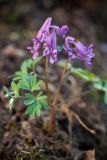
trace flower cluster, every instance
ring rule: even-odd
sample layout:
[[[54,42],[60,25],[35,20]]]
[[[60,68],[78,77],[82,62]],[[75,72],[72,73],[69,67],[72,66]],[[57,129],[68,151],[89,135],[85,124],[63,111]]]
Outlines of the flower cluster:
[[[61,27],[55,25],[51,25],[52,18],[47,18],[43,25],[40,29],[37,35],[32,39],[33,43],[33,46],[31,47],[27,47],[28,51],[29,49],[33,55],[33,57],[31,58],[35,59],[39,54],[40,48],[43,47],[43,56],[48,56],[50,63],[52,64],[56,62],[57,62],[59,53],[57,45],[57,36],[58,36],[62,39],[64,44],[62,45],[61,44],[61,48],[63,46],[63,49],[70,60],[78,59],[85,62],[86,65],[89,66],[92,64],[91,61],[91,60],[94,56],[94,53],[92,52],[93,48],[93,44],[91,44],[87,47],[86,47],[78,40],[70,36],[67,36],[69,29],[67,25],[65,25]]]

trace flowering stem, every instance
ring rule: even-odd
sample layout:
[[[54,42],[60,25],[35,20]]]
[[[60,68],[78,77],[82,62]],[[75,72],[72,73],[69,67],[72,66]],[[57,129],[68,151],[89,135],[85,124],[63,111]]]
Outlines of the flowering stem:
[[[45,66],[45,82],[47,94],[47,98],[49,106],[50,106],[50,97],[48,85],[48,57],[46,57]]]
[[[66,62],[62,72],[59,84],[57,89],[56,92],[54,100],[52,104],[51,103],[49,91],[48,84],[48,79],[47,81],[48,77],[48,57],[46,57],[45,66],[45,81],[47,93],[48,104],[49,104],[51,111],[50,120],[48,134],[51,135],[53,133],[55,125],[55,106],[57,102],[57,98],[60,90],[61,85],[63,81],[64,76],[66,71],[67,66],[67,62]]]
[[[50,136],[53,132],[55,127],[55,114],[56,108],[55,110],[56,106],[55,108],[57,101],[57,99],[60,89],[64,76],[66,70],[67,64],[67,62],[66,62],[62,72],[60,81],[58,87],[56,91],[55,98],[52,104],[50,104],[51,106],[51,114],[50,119],[49,132],[48,132]]]
[[[55,115],[56,107],[57,99],[60,89],[64,76],[66,70],[67,64],[66,62],[62,72],[60,81],[58,87],[56,91],[55,98],[52,104],[51,105],[51,116],[49,130],[49,134],[50,136],[53,132],[55,125]]]
[[[51,135],[53,133],[54,127],[55,116],[53,115],[55,115],[55,111],[54,107],[51,103],[49,90],[48,85],[48,57],[46,57],[45,66],[45,82],[47,94],[48,105],[49,105],[51,112],[50,118],[49,127],[48,134]]]

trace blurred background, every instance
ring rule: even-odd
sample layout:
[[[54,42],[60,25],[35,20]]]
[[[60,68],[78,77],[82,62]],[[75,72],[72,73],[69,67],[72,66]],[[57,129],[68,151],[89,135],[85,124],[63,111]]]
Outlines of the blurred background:
[[[103,77],[107,79],[107,0],[46,0],[0,0],[0,88],[1,92],[0,111],[0,137],[2,140],[0,146],[0,160],[4,160],[5,155],[9,155],[6,160],[11,159],[12,154],[15,153],[16,150],[13,149],[12,151],[9,150],[10,146],[13,146],[13,143],[17,143],[18,147],[15,144],[15,149],[22,145],[19,139],[22,138],[15,139],[17,132],[15,132],[14,136],[10,136],[15,122],[17,124],[21,121],[27,122],[25,117],[21,119],[19,115],[19,111],[13,111],[11,114],[4,106],[4,100],[2,97],[2,86],[5,85],[10,87],[11,76],[19,67],[22,61],[27,58],[31,58],[31,54],[26,50],[26,46],[30,44],[32,36],[37,32],[39,28],[47,17],[52,17],[54,24],[61,25],[67,24],[69,26],[71,35],[78,38],[80,40],[86,45],[93,43],[95,47],[94,50],[96,56],[93,63],[93,67],[88,70],[91,70],[99,76]],[[100,100],[99,103],[95,103],[91,110],[85,111],[95,118],[96,117],[98,118],[96,123],[98,131],[98,138],[96,135],[96,140],[98,155],[98,159],[107,160],[107,143],[106,145],[107,139],[107,106]],[[27,124],[31,127],[32,121],[31,124]],[[12,138],[16,140],[12,141]],[[21,130],[23,131],[23,126]]]
[[[30,42],[31,37],[35,34],[40,26],[47,17],[52,17],[53,19],[53,23],[60,25],[68,24],[71,30],[71,35],[77,37],[83,42],[87,45],[90,43],[94,43],[95,47],[96,60],[95,60],[97,64],[95,65],[99,66],[98,71],[100,67],[104,69],[105,70],[100,70],[101,74],[105,74],[106,67],[105,66],[106,62],[106,58],[104,58],[107,54],[107,34],[106,30],[107,26],[107,19],[106,21],[107,14],[106,10],[107,4],[106,0],[101,1],[99,0],[44,0],[10,0],[12,1],[4,0],[0,0],[0,48],[2,52],[4,52],[5,57],[6,56],[10,56],[8,52],[15,49],[15,48],[19,50],[14,54],[20,54],[20,56],[28,56],[28,51],[26,54],[26,47]],[[102,64],[100,61],[101,57],[102,59]],[[21,50],[21,52],[17,52]],[[7,49],[9,48],[10,50]]]

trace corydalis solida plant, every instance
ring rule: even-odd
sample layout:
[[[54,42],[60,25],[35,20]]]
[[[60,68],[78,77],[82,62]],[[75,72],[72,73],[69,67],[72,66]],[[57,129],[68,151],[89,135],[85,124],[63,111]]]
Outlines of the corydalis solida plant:
[[[51,101],[48,86],[48,79],[47,81],[48,73],[48,59],[50,63],[53,64],[59,60],[60,56],[64,53],[69,58],[67,59],[72,61],[76,59],[80,60],[85,62],[86,66],[90,66],[92,65],[91,60],[94,56],[94,53],[92,52],[93,48],[93,44],[92,44],[87,47],[86,47],[78,40],[73,37],[67,35],[69,31],[69,27],[66,25],[60,27],[55,25],[53,25],[51,24],[52,18],[47,18],[43,25],[40,29],[37,35],[37,36],[32,39],[33,43],[33,46],[28,48],[31,52],[33,54],[32,58],[35,59],[40,55],[46,57],[45,70],[45,78],[46,88],[47,92],[48,104],[51,108],[51,116],[49,132],[51,133],[53,131],[54,125],[55,108],[57,101],[58,94],[62,83],[65,72],[66,71],[67,63],[65,63],[65,66],[63,70],[59,84],[57,88],[53,102]],[[62,44],[58,45],[57,43],[58,43],[57,37],[60,37]],[[57,45],[58,46],[62,49],[59,52]],[[42,53],[40,53],[40,48],[42,48]]]
[[[67,65],[68,61],[73,61],[77,59],[84,62],[88,66],[92,65],[91,60],[94,56],[93,49],[93,44],[92,44],[87,47],[83,45],[80,41],[68,35],[69,31],[69,27],[66,25],[60,27],[55,25],[51,25],[52,18],[47,18],[35,37],[33,37],[32,42],[33,42],[33,46],[28,46],[27,48],[32,54],[32,59],[34,59],[26,63],[23,63],[21,67],[20,71],[16,72],[12,82],[11,84],[12,92],[11,92],[6,88],[4,88],[6,92],[6,96],[10,98],[10,109],[15,99],[20,98],[25,98],[24,103],[27,107],[27,109],[25,113],[31,116],[38,115],[40,115],[40,110],[47,107],[47,103],[48,101],[48,107],[49,105],[51,111],[50,120],[49,131],[50,135],[52,133],[54,128],[55,112],[57,101],[58,96],[60,89],[65,73],[67,69]],[[52,64],[53,64],[59,60],[63,53],[67,57],[67,61],[64,66],[63,69],[58,86],[55,93],[54,99],[52,99],[49,91],[48,84],[48,61]],[[41,93],[40,85],[40,81],[37,76],[34,72],[34,68],[38,63],[41,59],[40,56],[45,57],[45,76],[44,80],[46,85],[47,97]],[[24,90],[25,91],[25,95],[24,96],[20,94],[20,90]],[[62,39],[61,40],[62,44],[58,45],[58,38]],[[29,70],[30,68],[31,72],[29,74]],[[47,98],[47,102],[46,101]]]

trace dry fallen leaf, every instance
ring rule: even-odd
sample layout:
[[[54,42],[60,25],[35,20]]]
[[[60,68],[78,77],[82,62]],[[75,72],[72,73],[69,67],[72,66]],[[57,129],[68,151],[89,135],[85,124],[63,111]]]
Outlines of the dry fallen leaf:
[[[83,151],[79,153],[76,155],[74,160],[95,160],[95,149],[91,150]]]

